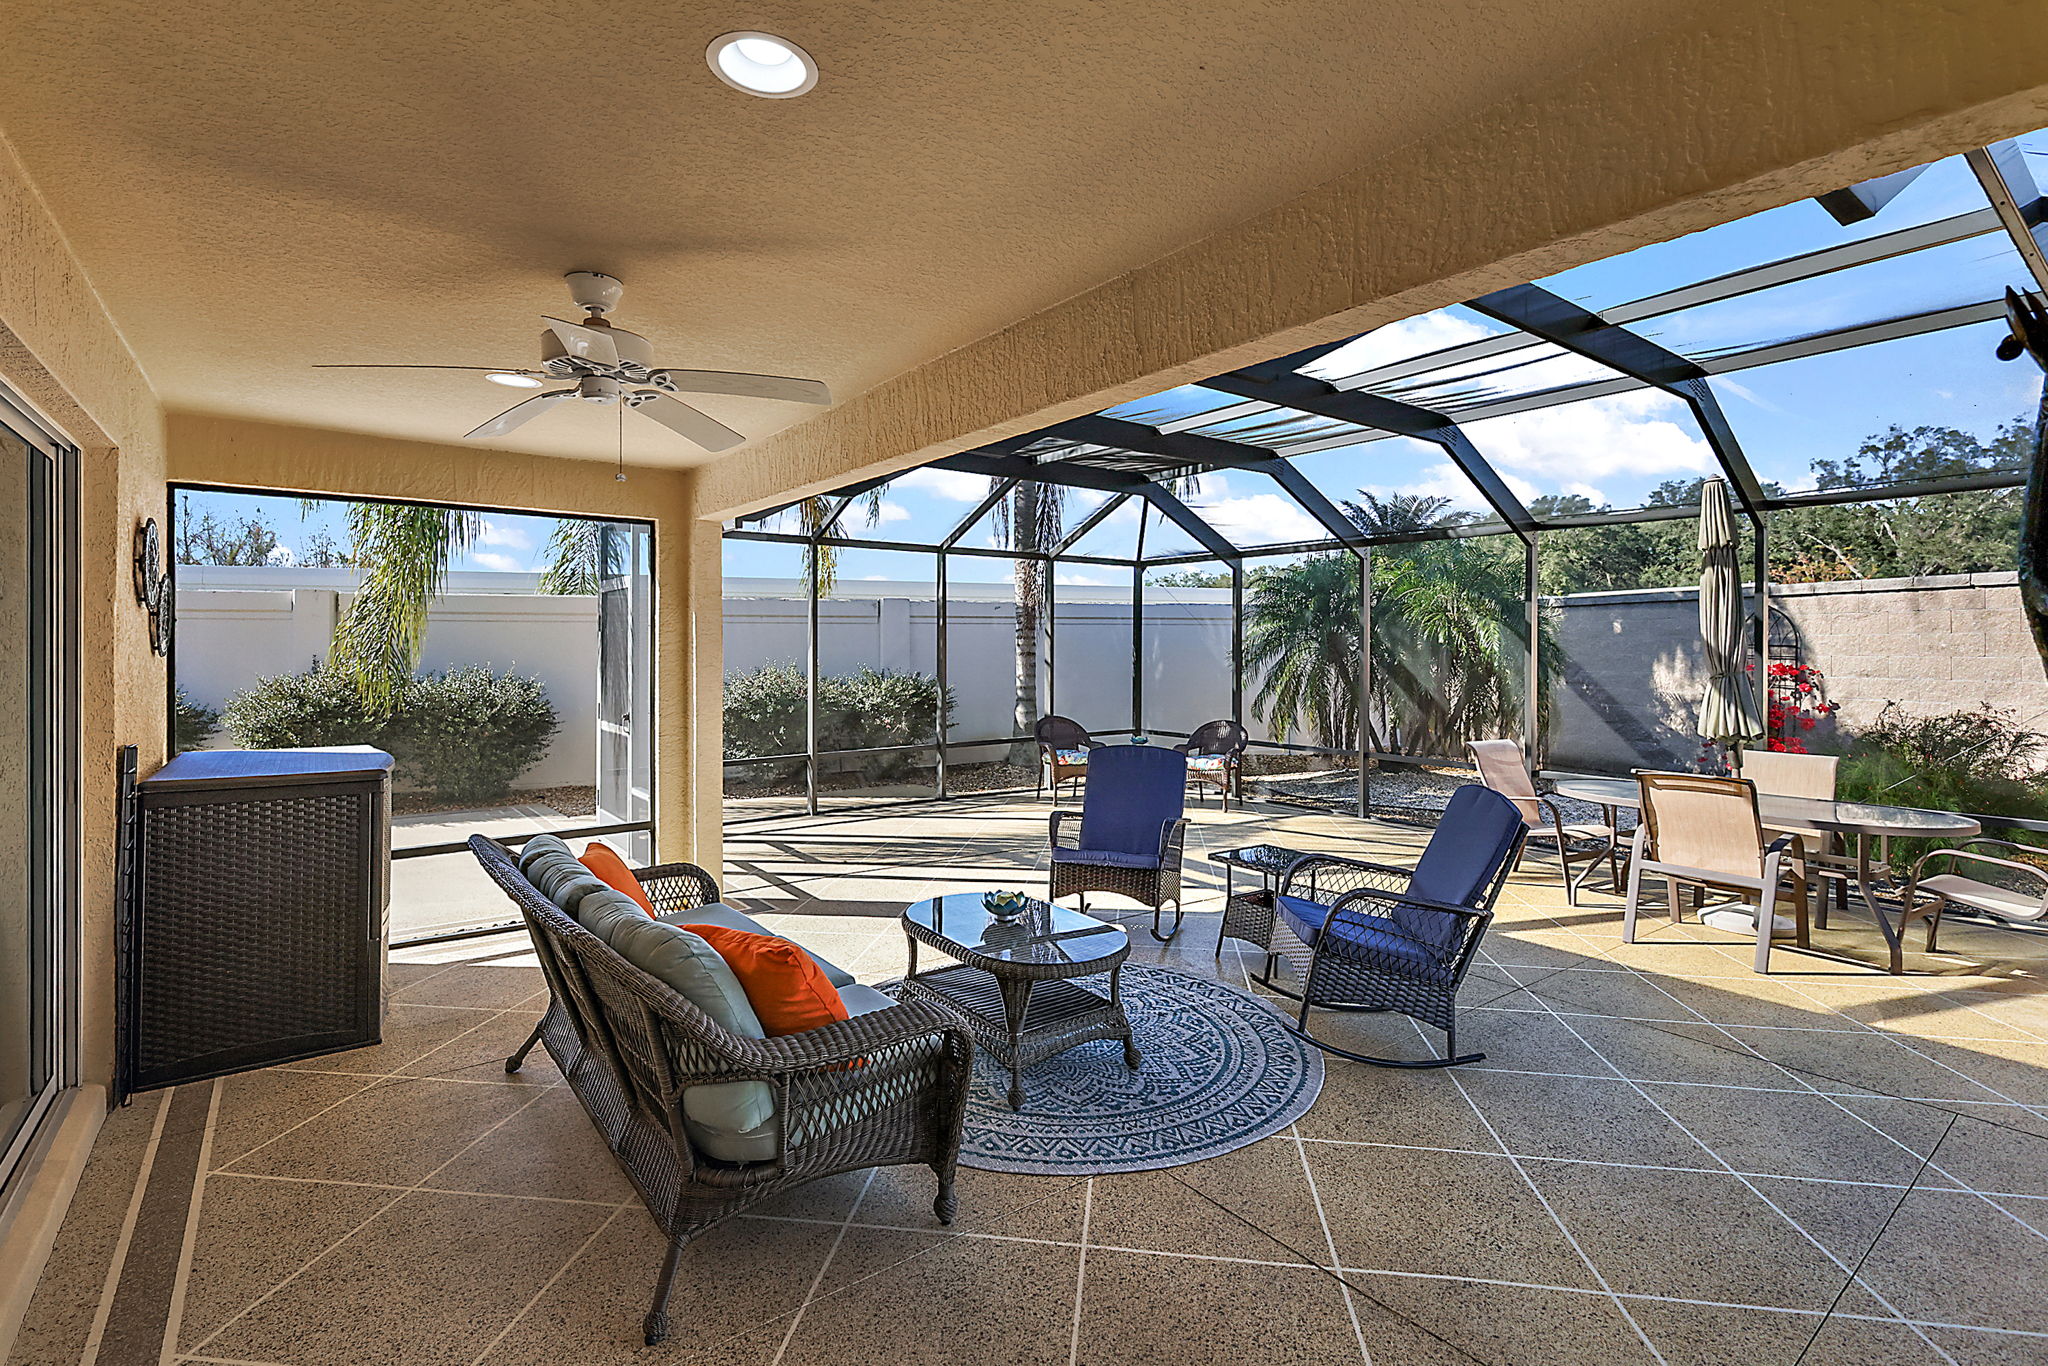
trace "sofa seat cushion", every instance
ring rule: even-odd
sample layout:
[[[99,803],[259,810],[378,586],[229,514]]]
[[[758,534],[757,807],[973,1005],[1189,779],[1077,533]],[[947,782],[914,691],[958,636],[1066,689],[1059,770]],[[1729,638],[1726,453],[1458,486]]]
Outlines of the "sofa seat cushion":
[[[695,923],[717,925],[748,933],[768,935],[772,933],[749,916],[721,903],[710,903],[703,906],[660,913],[657,919],[679,926]],[[817,954],[806,950],[835,988],[843,989],[855,982],[854,976]]]
[[[849,1017],[837,990],[810,955],[790,941],[775,936],[695,922],[683,928],[708,942],[724,959],[738,979],[768,1038],[803,1033]]]
[[[1452,967],[1444,962],[1435,945],[1412,938],[1392,918],[1348,911],[1329,929],[1328,942],[1319,944],[1329,907],[1302,898],[1283,895],[1277,898],[1279,908],[1290,930],[1305,943],[1326,954],[1396,970],[1422,981],[1448,985],[1454,977]]]
[[[1116,850],[1054,848],[1053,862],[1135,869],[1156,869],[1161,865],[1158,855],[1133,853]]]

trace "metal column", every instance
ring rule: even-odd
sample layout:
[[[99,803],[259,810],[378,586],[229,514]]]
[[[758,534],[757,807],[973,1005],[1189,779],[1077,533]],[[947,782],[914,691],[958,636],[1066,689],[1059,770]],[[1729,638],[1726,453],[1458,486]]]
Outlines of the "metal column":
[[[1057,675],[1056,640],[1057,599],[1056,590],[1056,560],[1049,559],[1043,562],[1044,582],[1042,588],[1042,603],[1041,616],[1045,630],[1044,655],[1046,679],[1044,715],[1058,715],[1056,683]],[[1034,563],[1029,561],[1017,561],[1020,566]]]
[[[1539,532],[1530,531],[1525,540],[1525,589],[1528,635],[1525,656],[1524,751],[1533,773],[1540,765],[1539,746],[1543,738],[1540,716],[1541,693],[1540,678],[1540,661]]]
[[[809,548],[806,565],[808,594],[806,695],[806,789],[808,814],[815,816],[819,811],[818,734],[818,691],[820,660],[819,636],[820,562],[821,547],[814,541]]]
[[[937,699],[935,711],[936,779],[935,796],[942,801],[948,797],[947,754],[947,737],[950,726],[948,699],[948,556],[942,548],[936,555],[935,668]]]
[[[1134,552],[1131,606],[1132,674],[1131,726],[1134,737],[1145,734],[1143,715],[1143,681],[1144,545],[1146,525],[1150,510],[1149,504],[1141,509]]]
[[[1244,577],[1242,561],[1234,560],[1230,562],[1232,596],[1231,677],[1231,716],[1241,727],[1244,723],[1244,613],[1243,590]]]
[[[1358,752],[1357,805],[1359,818],[1366,818],[1370,813],[1367,768],[1370,730],[1371,620],[1371,593],[1370,548],[1358,550],[1359,615],[1361,640],[1357,686],[1357,715],[1355,720]]]

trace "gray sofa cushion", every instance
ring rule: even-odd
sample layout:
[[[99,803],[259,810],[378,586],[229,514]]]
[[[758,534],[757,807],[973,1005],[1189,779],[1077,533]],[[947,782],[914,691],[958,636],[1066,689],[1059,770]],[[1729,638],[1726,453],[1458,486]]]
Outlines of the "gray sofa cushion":
[[[672,925],[710,924],[747,932],[781,937],[746,915],[721,903],[710,903],[700,907],[661,913],[657,918]],[[856,982],[854,976],[807,948],[806,953],[811,957],[834,987],[843,990]]]
[[[518,865],[522,873],[526,873],[532,864],[540,855],[551,852],[574,858],[573,851],[557,836],[543,834],[533,837],[522,846],[517,858]]]
[[[592,877],[591,882],[596,885],[584,891],[573,905],[566,908],[583,927],[616,949],[615,936],[619,927],[637,921],[653,923],[639,903]]]

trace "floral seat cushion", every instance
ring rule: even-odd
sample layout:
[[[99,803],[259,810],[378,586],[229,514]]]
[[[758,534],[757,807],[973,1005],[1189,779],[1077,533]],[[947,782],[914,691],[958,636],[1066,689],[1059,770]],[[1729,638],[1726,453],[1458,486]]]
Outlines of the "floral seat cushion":
[[[1198,773],[1219,774],[1225,771],[1228,755],[1215,755],[1193,754],[1188,756],[1187,766],[1190,773]]]
[[[1055,750],[1055,761],[1062,766],[1086,766],[1089,752],[1085,749],[1063,749]]]

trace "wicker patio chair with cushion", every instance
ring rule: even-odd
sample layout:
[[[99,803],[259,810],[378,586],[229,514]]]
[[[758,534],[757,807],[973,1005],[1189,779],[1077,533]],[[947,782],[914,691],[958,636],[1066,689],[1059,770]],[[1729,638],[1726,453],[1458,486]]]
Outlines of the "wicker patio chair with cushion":
[[[2019,856],[2039,857],[2040,849],[1998,839],[1977,838],[1959,847],[1935,849],[1915,862],[1902,898],[1901,939],[1912,920],[1923,919],[1927,922],[1926,951],[1934,953],[1942,914],[1951,905],[1989,915],[2010,923],[2048,924],[2048,870],[2018,857],[2003,857],[1982,851],[2001,848]],[[1958,872],[1959,863],[2003,880],[1994,882]],[[1930,875],[1926,871],[1937,860],[1948,860],[1948,870]]]
[[[1103,746],[1102,742],[1096,741],[1076,722],[1063,716],[1049,714],[1034,725],[1034,735],[1039,745],[1040,761],[1036,791],[1044,791],[1049,783],[1053,800],[1057,801],[1060,784],[1070,780],[1078,783],[1087,777],[1090,752]]]
[[[1432,1068],[1480,1061],[1484,1053],[1457,1054],[1455,996],[1492,918],[1492,907],[1526,837],[1527,826],[1519,810],[1504,796],[1473,783],[1456,789],[1420,860],[1412,870],[1331,855],[1311,854],[1295,862],[1283,877],[1276,898],[1279,921],[1290,933],[1275,938],[1275,951],[1291,965],[1301,1005],[1294,1031],[1326,1052],[1381,1067]],[[1355,1053],[1317,1037],[1310,1027],[1312,1009],[1352,1013],[1392,1011],[1435,1027],[1446,1035],[1444,1054],[1431,1059],[1401,1060]]]
[[[1747,779],[1677,773],[1639,772],[1641,822],[1636,831],[1623,923],[1623,942],[1634,943],[1642,879],[1648,874],[1665,878],[1672,922],[1681,919],[1680,884],[1735,892],[1745,900],[1756,898],[1754,971],[1768,974],[1770,948],[1780,932],[1775,908],[1785,883],[1791,886],[1794,905],[1792,932],[1800,948],[1809,946],[1807,887],[1800,837],[1788,833],[1769,838],[1759,819],[1755,785]]]
[[[1247,732],[1241,724],[1231,719],[1217,719],[1201,724],[1177,750],[1188,756],[1187,780],[1190,787],[1213,786],[1221,792],[1223,809],[1228,812],[1231,795],[1236,794],[1242,801],[1241,772],[1242,756],[1248,742]]]
[[[1525,844],[1542,840],[1554,846],[1560,861],[1569,904],[1576,907],[1578,890],[1588,876],[1605,860],[1615,885],[1619,887],[1619,837],[1615,828],[1604,823],[1567,821],[1555,799],[1538,793],[1531,779],[1520,744],[1510,738],[1469,742],[1468,746],[1482,784],[1513,802],[1528,829]],[[1589,852],[1576,878],[1572,871],[1572,847],[1575,842],[1598,841],[1602,847]]]
[[[668,1332],[667,1307],[680,1256],[693,1237],[784,1190],[844,1171],[892,1165],[928,1164],[939,1180],[933,1210],[943,1224],[955,1214],[954,1180],[971,1065],[971,1036],[961,1018],[936,1004],[894,1001],[818,959],[853,1017],[815,1030],[756,1039],[729,1032],[678,990],[628,961],[594,931],[654,930],[644,912],[614,890],[589,890],[558,840],[531,841],[519,859],[487,836],[468,840],[477,860],[518,907],[530,932],[551,996],[538,1036],[670,1243],[643,1329],[650,1346]],[[717,883],[693,864],[671,862],[639,873],[662,922],[715,923],[761,932],[758,924],[717,902]],[[750,1105],[762,1113],[745,1131],[713,1126],[710,1113]],[[607,919],[589,909],[610,899],[626,903]],[[590,929],[556,902],[571,896]],[[523,1047],[506,1065],[515,1072],[527,1051]]]
[[[1172,748],[1133,745],[1099,747],[1094,753],[1082,811],[1054,810],[1049,821],[1051,851],[1050,900],[1078,894],[1084,911],[1088,891],[1115,893],[1138,901],[1153,910],[1152,934],[1159,942],[1167,942],[1181,928],[1181,868],[1185,827],[1186,756]],[[1161,934],[1161,907],[1170,900],[1176,907],[1173,929]],[[1078,832],[1063,831],[1063,825],[1079,816]]]

